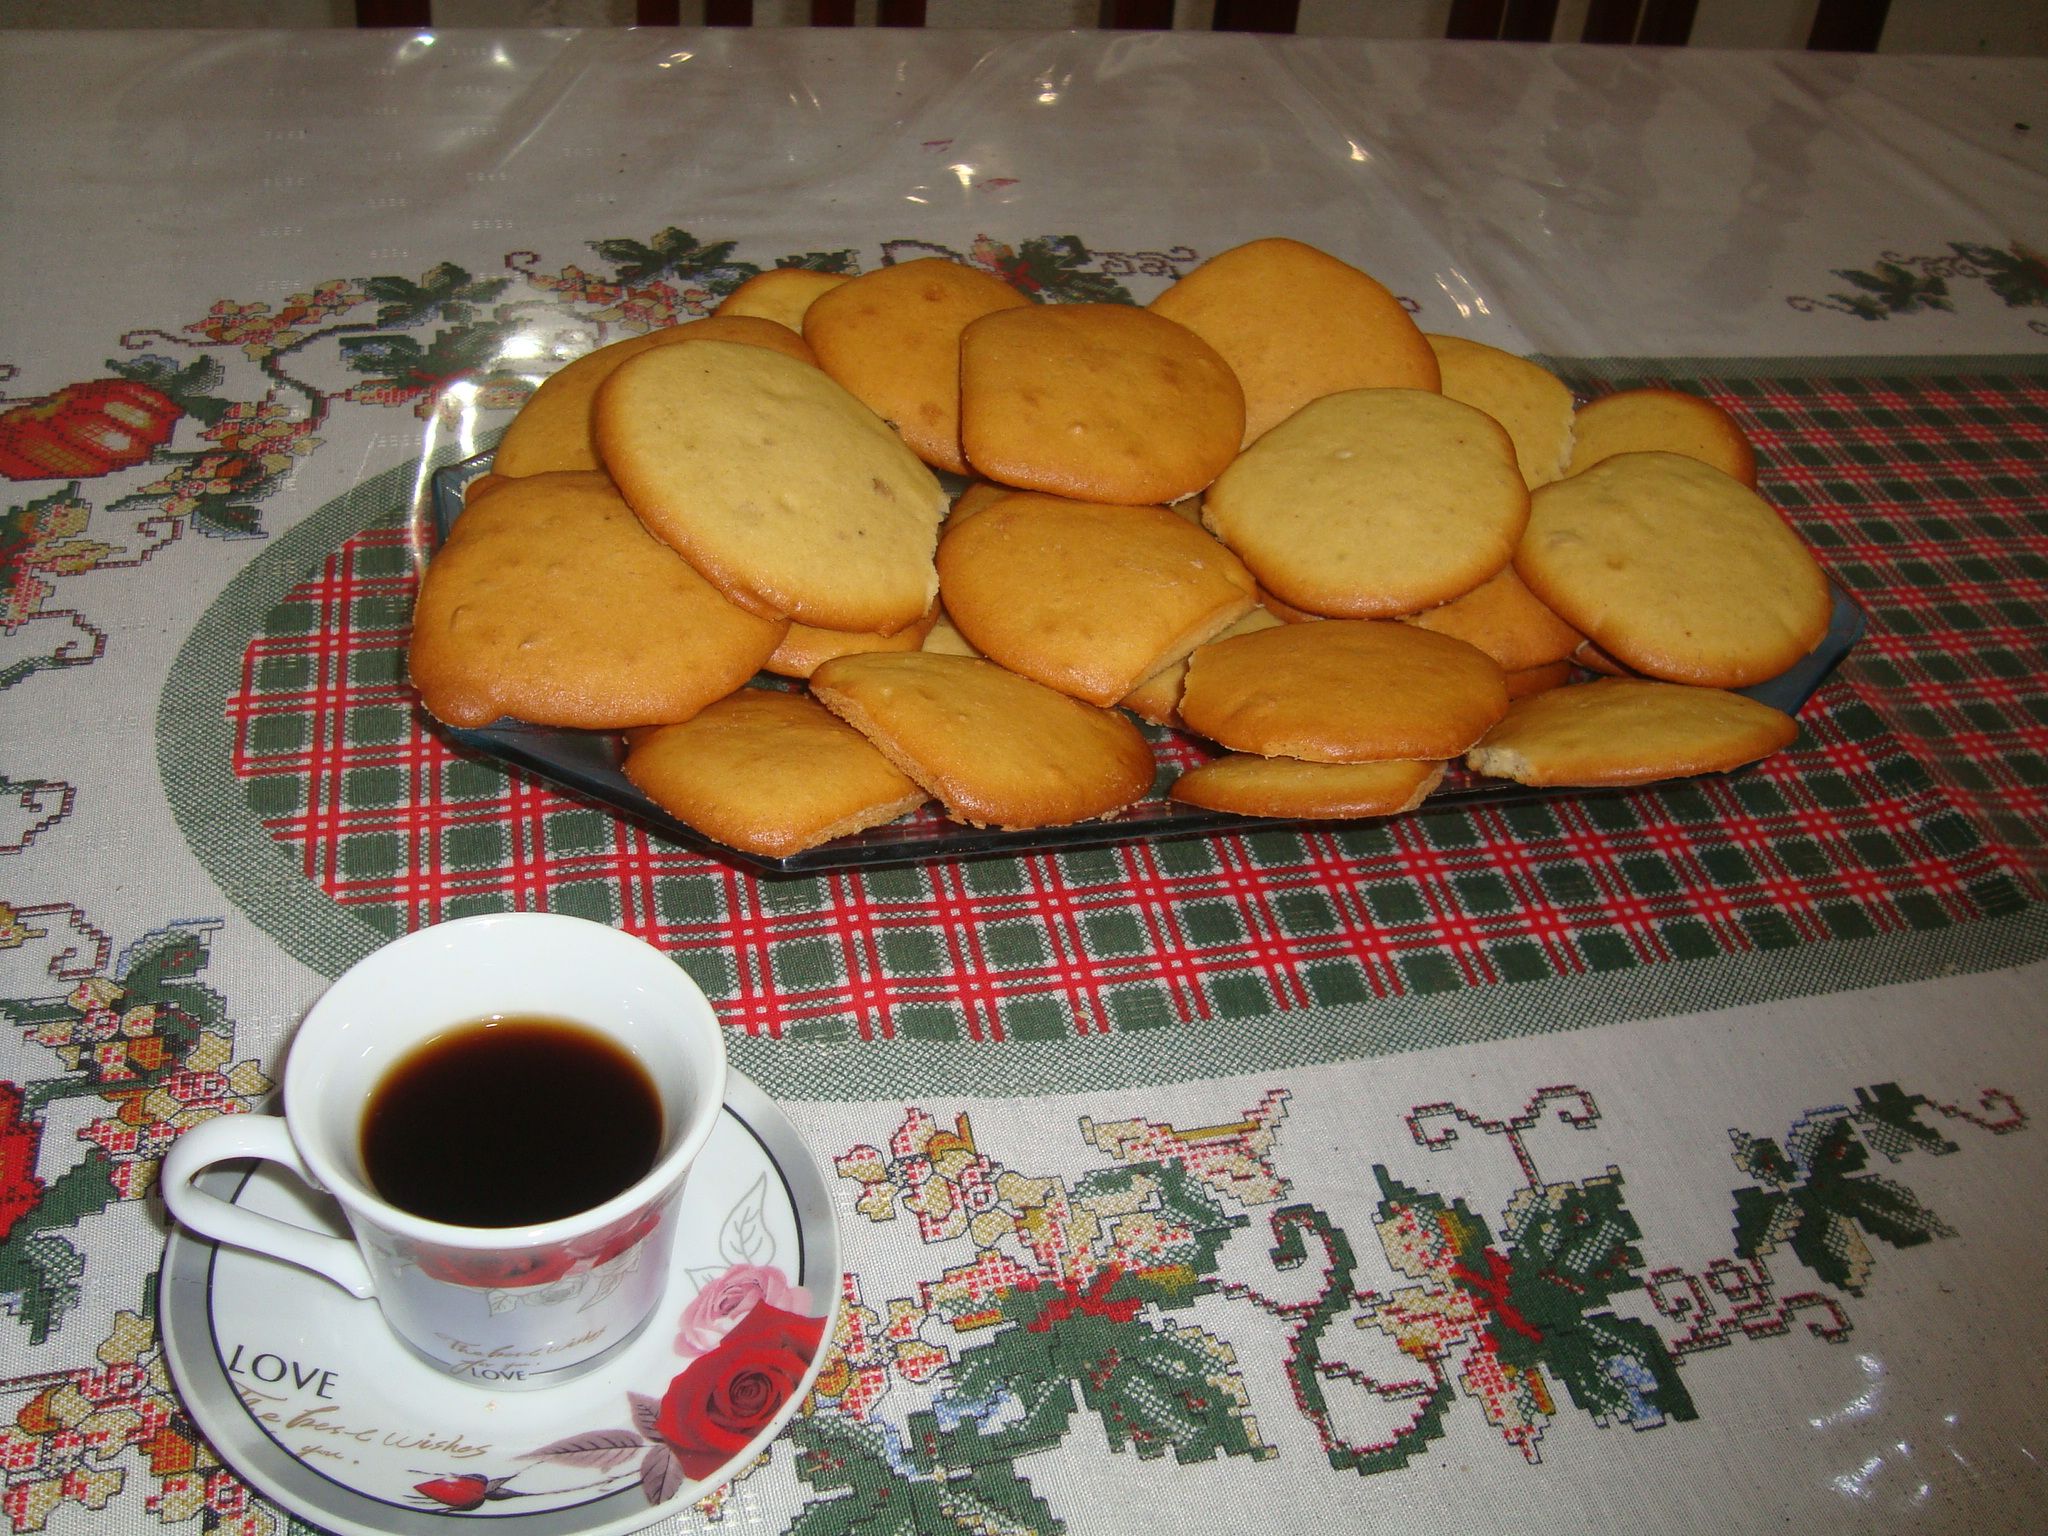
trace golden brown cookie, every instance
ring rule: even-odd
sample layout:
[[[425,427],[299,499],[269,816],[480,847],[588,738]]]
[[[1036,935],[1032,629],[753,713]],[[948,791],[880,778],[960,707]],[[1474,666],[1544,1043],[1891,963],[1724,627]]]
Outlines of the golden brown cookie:
[[[494,455],[493,472],[505,477],[554,471],[589,471],[603,468],[593,433],[593,403],[597,390],[621,364],[644,351],[676,343],[715,340],[766,347],[810,364],[816,361],[800,338],[765,320],[712,317],[622,339],[579,357],[545,379],[510,423]]]
[[[1606,678],[1525,697],[1513,704],[1505,716],[1465,758],[1473,771],[1534,786],[1590,786],[1625,785],[1729,770],[1778,751],[1796,738],[1798,726],[1790,716],[1738,693],[1637,679]]]
[[[1181,658],[1250,609],[1255,601],[1252,577],[1232,554],[1204,531],[1162,507],[1112,505],[1033,494],[1004,496],[964,524],[949,528],[936,556],[947,613],[960,632],[983,654],[1014,671],[1099,706],[1114,705],[1141,681]]]
[[[1147,310],[1116,304],[1073,304],[1012,309],[985,316],[967,327],[960,341],[961,438],[967,459],[979,473],[1004,484],[1086,500],[1139,505],[1172,502],[1204,488],[1235,455],[1243,433],[1243,395],[1235,377],[1216,350],[1190,330]]]
[[[1515,568],[1540,601],[1625,667],[1653,677],[1714,687],[1741,687],[1774,676],[1811,651],[1827,633],[1833,603],[1826,579],[1810,552],[1774,509],[1737,480],[1693,458],[1665,451],[1619,455],[1537,491],[1528,528],[1515,554]]]
[[[605,729],[681,721],[744,684],[776,646],[786,625],[743,612],[726,601],[670,548],[651,537],[602,474],[555,473],[515,479],[465,510],[424,573],[409,651],[410,674],[430,715],[454,725],[475,728],[507,715],[537,725]]]
[[[1107,816],[1138,799],[1151,785],[1155,771],[1150,749],[1134,726],[1120,714],[1080,702],[984,660],[922,652],[844,656],[818,667],[810,688],[822,703],[873,742],[894,764],[938,799],[950,817],[973,825],[1012,828],[1056,825]]]
[[[1261,587],[1289,607],[1338,618],[1392,617],[1438,606],[1473,589],[1508,564],[1527,517],[1529,501],[1506,431],[1483,412],[1430,391],[1365,388],[1316,399],[1243,452],[1215,482],[1205,500],[1203,520],[1253,571]]]
[[[939,605],[935,600],[923,618],[887,636],[869,632],[851,632],[791,623],[782,642],[763,664],[764,671],[791,678],[808,678],[819,664],[836,656],[871,651],[907,651],[921,649],[940,615]]]
[[[804,316],[803,331],[825,371],[897,429],[910,448],[927,463],[957,473],[969,472],[961,447],[960,382],[961,335],[967,324],[993,312],[1029,306],[1029,301],[1002,280],[980,270],[940,258],[925,258],[875,269],[817,296]]]
[[[1187,670],[1186,658],[1182,658],[1142,681],[1118,702],[1120,707],[1157,726],[1180,727],[1179,702]],[[1275,626],[1282,622],[1263,607],[1254,607],[1220,632],[1215,638],[1222,639]]]
[[[947,518],[946,527],[948,531],[1000,499],[1014,493],[1012,488],[984,480],[976,480],[967,485],[954,500]]]
[[[1375,386],[1438,390],[1441,375],[1433,352],[1399,300],[1371,276],[1324,252],[1291,239],[1257,239],[1212,257],[1153,299],[1149,309],[1190,328],[1219,352],[1243,386],[1246,414],[1244,443],[1252,443],[1311,400],[1342,391]]]
[[[1566,660],[1505,673],[1504,677],[1510,701],[1567,684],[1572,677],[1573,663]]]
[[[880,419],[819,370],[762,348],[707,342],[693,346],[658,348],[627,360],[601,388],[596,403],[597,435],[605,465],[640,519],[741,607],[819,627],[891,634],[921,618],[937,593],[932,556],[947,500],[933,475]]]
[[[1204,645],[1191,656],[1179,708],[1187,728],[1233,751],[1325,762],[1363,762],[1393,759],[1445,760],[1465,752],[1509,707],[1501,670],[1488,656],[1463,642],[1395,622],[1333,621],[1279,626]]]
[[[684,722],[636,735],[622,765],[626,778],[668,813],[717,842],[754,854],[781,857],[890,821],[924,804],[926,794],[859,734],[805,695],[744,687]]]
[[[714,314],[722,316],[765,318],[801,334],[805,314],[817,296],[849,280],[846,275],[799,267],[779,267],[758,273],[740,284],[720,304]]]
[[[1574,398],[1564,382],[1539,364],[1506,351],[1463,338],[1428,333],[1426,337],[1439,363],[1443,395],[1483,410],[1502,424],[1513,442],[1517,461],[1527,486],[1531,489],[1562,477],[1573,445]]]
[[[1757,483],[1754,451],[1740,427],[1723,409],[1700,397],[1665,388],[1642,388],[1617,392],[1595,400],[1577,410],[1566,474],[1577,474],[1617,454],[1646,451],[1675,452],[1707,463],[1754,489]]]
[[[1514,672],[1562,661],[1571,656],[1583,637],[1543,605],[1509,565],[1468,593],[1446,604],[1408,616],[1405,622],[1468,642],[1490,655],[1505,671]]]
[[[1387,816],[1415,809],[1441,781],[1446,766],[1441,762],[1383,761],[1359,763],[1308,762],[1289,758],[1228,754],[1184,772],[1168,789],[1170,800],[1233,814],[1294,819],[1351,819]]]

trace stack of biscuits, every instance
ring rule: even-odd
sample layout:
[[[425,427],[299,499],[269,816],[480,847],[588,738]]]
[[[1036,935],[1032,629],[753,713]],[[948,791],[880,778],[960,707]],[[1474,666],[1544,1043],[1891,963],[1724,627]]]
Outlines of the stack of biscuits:
[[[1036,827],[1111,816],[1151,791],[1159,766],[1135,719],[1189,734],[1217,751],[1167,787],[1173,800],[1233,813],[1294,819],[1384,816],[1418,805],[1452,765],[1533,785],[1620,785],[1729,769],[1778,750],[1797,734],[1791,718],[1733,691],[1785,671],[1826,636],[1832,599],[1820,567],[1755,486],[1755,458],[1735,423],[1710,402],[1674,390],[1629,389],[1578,408],[1564,383],[1532,361],[1462,338],[1423,334],[1394,295],[1365,273],[1307,244],[1268,238],[1219,254],[1140,306],[1034,304],[986,272],[937,258],[849,277],[789,267],[750,278],[711,317],[601,347],[547,378],[514,420],[422,582],[409,660],[427,712],[458,727],[500,720],[626,734],[625,775],[655,803],[717,843],[778,858],[937,803],[948,817],[977,826]],[[950,497],[938,473],[970,482]]]

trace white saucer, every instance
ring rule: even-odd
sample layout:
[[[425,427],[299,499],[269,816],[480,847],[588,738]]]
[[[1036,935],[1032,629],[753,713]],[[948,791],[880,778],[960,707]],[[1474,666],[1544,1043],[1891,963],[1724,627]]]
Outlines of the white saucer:
[[[747,1080],[733,1072],[721,1120],[692,1171],[664,1298],[643,1332],[593,1372],[554,1388],[495,1392],[447,1378],[417,1358],[385,1327],[374,1305],[296,1266],[173,1229],[162,1265],[159,1303],[164,1354],[185,1406],[212,1446],[238,1474],[280,1506],[340,1536],[392,1536],[445,1531],[470,1515],[506,1536],[618,1536],[677,1513],[761,1452],[805,1399],[827,1352],[839,1304],[842,1274],[832,1201],[815,1164],[778,1108]],[[689,1482],[653,1432],[652,1411],[688,1362],[677,1350],[677,1323],[700,1288],[736,1263],[774,1266],[809,1299],[784,1308],[824,1322],[820,1342],[799,1385],[747,1445],[708,1474]],[[233,1164],[202,1177],[218,1194],[306,1226],[341,1231],[336,1210],[266,1162],[249,1174]]]

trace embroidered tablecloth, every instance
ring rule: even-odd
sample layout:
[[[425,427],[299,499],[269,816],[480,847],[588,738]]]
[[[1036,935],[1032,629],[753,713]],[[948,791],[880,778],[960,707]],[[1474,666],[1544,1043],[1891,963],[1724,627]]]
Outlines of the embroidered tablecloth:
[[[184,1127],[269,1100],[289,1028],[328,979],[387,937],[468,913],[541,908],[610,921],[670,951],[713,1000],[740,1068],[782,1104],[835,1192],[847,1269],[830,1356],[811,1399],[767,1455],[672,1526],[769,1532],[1230,1530],[2027,1529],[2043,1497],[2043,983],[2048,965],[2048,129],[2042,64],[1120,34],[7,34],[0,44],[6,299],[0,314],[0,1141],[0,1511],[13,1531],[303,1531],[220,1463],[171,1387],[157,1334],[158,1162]],[[1868,636],[1804,710],[1795,746],[1750,773],[1642,791],[821,875],[760,877],[680,847],[437,738],[404,682],[414,534],[429,469],[486,445],[555,356],[704,313],[751,272],[792,262],[851,272],[931,253],[977,264],[1043,302],[1144,300],[1209,254],[1267,233],[1317,242],[1386,280],[1422,324],[1542,356],[1584,395],[1654,380],[1716,399],[1756,443],[1762,484],[1869,618]],[[422,1473],[420,1505],[452,1529],[517,1491],[515,1451],[470,1438]]]

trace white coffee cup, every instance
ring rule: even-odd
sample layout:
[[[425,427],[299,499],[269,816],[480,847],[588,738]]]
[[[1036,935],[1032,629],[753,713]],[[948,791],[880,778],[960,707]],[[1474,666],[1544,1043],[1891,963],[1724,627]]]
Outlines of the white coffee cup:
[[[716,1016],[686,972],[639,939],[594,922],[549,914],[509,913],[462,919],[414,932],[372,953],[343,974],[308,1012],[290,1045],[283,1081],[284,1115],[223,1115],[186,1131],[164,1161],[162,1189],[172,1215],[198,1233],[311,1269],[378,1307],[391,1329],[419,1355],[452,1375],[494,1388],[549,1386],[593,1367],[639,1332],[662,1294],[676,1211],[692,1163],[719,1120],[727,1065]],[[502,1016],[556,1020],[600,1035],[635,1058],[656,1089],[664,1120],[655,1164],[628,1188],[581,1213],[519,1227],[461,1227],[411,1214],[379,1196],[364,1170],[361,1127],[373,1092],[394,1067],[431,1039],[480,1020]],[[214,1163],[237,1158],[272,1159],[339,1204],[354,1241],[251,1212],[196,1186],[193,1179]],[[546,1124],[544,1106],[518,1105],[505,1113],[535,1116],[536,1132],[575,1146],[579,1127]]]

